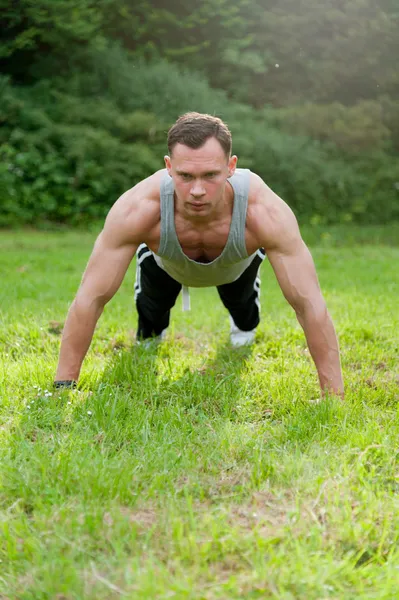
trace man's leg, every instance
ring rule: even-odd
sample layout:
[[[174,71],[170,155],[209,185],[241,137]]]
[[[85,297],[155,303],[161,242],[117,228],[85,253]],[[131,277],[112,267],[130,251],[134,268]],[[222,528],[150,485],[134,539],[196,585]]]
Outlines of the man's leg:
[[[228,310],[233,321],[231,330],[232,334],[231,338],[233,343],[235,338],[238,344],[252,342],[254,335],[253,331],[259,323],[260,302],[259,301],[260,287],[259,268],[265,256],[264,250],[260,249],[251,263],[236,281],[223,285],[217,287],[221,299],[224,305]],[[241,332],[249,332],[253,335],[246,335],[239,336]]]
[[[139,318],[138,322],[137,339],[143,339],[160,336],[164,330],[168,327],[170,318],[170,310],[174,305],[182,286],[158,266],[150,250],[145,244],[141,244],[137,253],[137,261],[135,291],[135,300]]]

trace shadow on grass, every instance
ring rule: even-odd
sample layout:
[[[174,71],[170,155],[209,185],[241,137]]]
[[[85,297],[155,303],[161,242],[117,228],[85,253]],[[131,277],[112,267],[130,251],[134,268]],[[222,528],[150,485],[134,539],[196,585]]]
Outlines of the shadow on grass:
[[[246,370],[251,368],[251,360],[259,351],[259,343],[249,347],[234,348],[228,343],[220,343],[212,357],[192,346],[187,347],[187,339],[182,349],[180,340],[174,343],[152,344],[148,347],[136,346],[116,352],[101,376],[96,393],[101,402],[102,390],[108,390],[104,397],[109,408],[118,389],[120,405],[117,410],[119,418],[128,419],[131,411],[131,403],[151,413],[156,420],[163,418],[165,409],[177,410],[187,423],[210,425],[215,418],[236,421],[278,426],[281,430],[280,435],[276,434],[280,443],[290,443],[303,449],[314,443],[333,436],[345,414],[350,422],[358,419],[356,406],[351,408],[332,398],[316,403],[310,402],[292,389],[286,399],[277,398],[270,403],[270,397],[263,402],[254,399],[245,377]],[[199,367],[198,360],[181,367],[179,363],[179,352],[183,361],[190,349],[203,358]]]
[[[174,353],[178,350],[177,346],[166,343],[161,345],[151,344],[147,347],[134,345],[130,350],[124,349],[115,353],[104,371],[98,386],[99,390],[107,386],[118,388],[129,395],[137,402],[144,403],[153,409],[172,404],[192,413],[199,412],[213,416],[220,415],[228,418],[233,417],[235,407],[241,396],[241,372],[246,368],[247,362],[253,351],[253,347],[245,347],[237,349],[226,343],[218,346],[215,356],[211,358],[204,352],[199,354],[204,359],[200,367],[187,364],[182,370]],[[180,367],[180,373],[176,375]]]

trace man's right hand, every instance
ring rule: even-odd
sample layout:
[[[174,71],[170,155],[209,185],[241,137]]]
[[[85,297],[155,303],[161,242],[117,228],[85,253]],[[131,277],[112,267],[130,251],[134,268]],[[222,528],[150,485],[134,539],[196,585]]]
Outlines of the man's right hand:
[[[121,285],[125,274],[138,246],[134,239],[134,228],[129,223],[134,211],[127,212],[124,206],[117,203],[109,213],[103,230],[98,237],[84,274],[79,290],[69,310],[63,332],[58,366],[55,381],[78,381],[79,375],[82,363],[90,345],[97,322],[103,311],[105,305],[113,296]]]
[[[73,380],[58,380],[54,381],[54,388],[57,389],[75,389],[77,385],[77,381]]]

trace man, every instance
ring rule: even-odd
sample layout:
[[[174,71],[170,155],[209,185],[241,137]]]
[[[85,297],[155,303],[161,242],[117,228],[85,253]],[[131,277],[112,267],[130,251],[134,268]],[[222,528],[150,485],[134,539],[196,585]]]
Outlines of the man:
[[[309,251],[301,238],[295,217],[289,207],[256,175],[248,170],[236,169],[237,157],[231,154],[231,135],[226,125],[218,118],[198,113],[188,113],[179,118],[168,133],[168,156],[164,157],[166,169],[159,171],[138,184],[119,198],[108,214],[105,225],[96,242],[80,287],[69,311],[63,334],[55,385],[61,387],[74,385],[78,379],[82,363],[90,344],[97,321],[105,305],[117,291],[133,257],[137,251],[137,274],[135,294],[138,317],[138,340],[162,337],[169,323],[170,311],[183,285],[195,287],[216,286],[222,301],[230,313],[232,344],[239,345],[252,342],[259,319],[259,290],[258,269],[266,253],[285,297],[292,306],[303,329],[318,373],[321,390],[344,396],[338,344],[334,328],[319,287],[314,265]]]

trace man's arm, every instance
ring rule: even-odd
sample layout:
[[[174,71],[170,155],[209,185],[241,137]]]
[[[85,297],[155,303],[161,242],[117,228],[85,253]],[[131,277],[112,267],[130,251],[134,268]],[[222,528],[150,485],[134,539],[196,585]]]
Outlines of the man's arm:
[[[309,251],[301,237],[296,219],[290,208],[268,189],[269,201],[261,202],[255,212],[257,219],[257,237],[260,243],[265,249],[280,286],[286,299],[294,309],[298,320],[304,331],[309,349],[317,369],[322,394],[328,391],[343,397],[344,390],[338,341],[332,320],[330,316],[320,289],[313,260]]]
[[[330,391],[343,397],[344,388],[340,362],[339,347],[335,330],[319,286],[313,261],[309,251],[302,240],[298,239],[296,243],[292,243],[288,248],[276,248],[267,252],[269,259],[285,297],[294,309],[298,320],[304,331],[309,349],[317,369],[322,392]]]
[[[113,296],[119,288],[129,265],[136,251],[138,245],[132,242],[128,229],[124,212],[117,207],[111,210],[104,227],[97,240],[87,266],[80,286],[76,296],[69,310],[62,337],[59,361],[56,376],[56,381],[77,381],[82,363],[90,345],[97,321],[102,313],[105,305]]]

